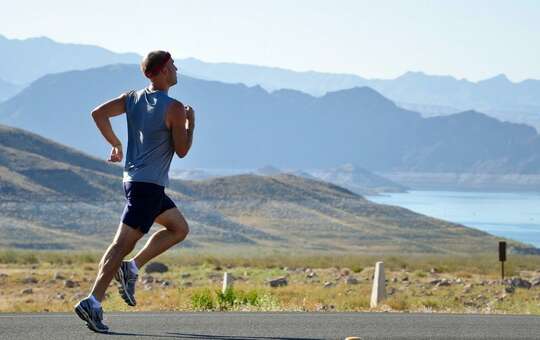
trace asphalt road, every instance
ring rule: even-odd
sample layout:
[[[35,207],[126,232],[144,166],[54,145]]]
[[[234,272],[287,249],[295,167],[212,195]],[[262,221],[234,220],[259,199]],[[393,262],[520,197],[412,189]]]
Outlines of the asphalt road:
[[[111,328],[110,334],[97,334],[89,330],[75,314],[56,313],[36,314],[0,314],[0,339],[125,339],[198,339],[221,340],[243,339],[250,340],[293,339],[344,339],[351,336],[370,339],[540,339],[540,316],[425,314],[361,313],[206,313],[106,313],[104,322]]]

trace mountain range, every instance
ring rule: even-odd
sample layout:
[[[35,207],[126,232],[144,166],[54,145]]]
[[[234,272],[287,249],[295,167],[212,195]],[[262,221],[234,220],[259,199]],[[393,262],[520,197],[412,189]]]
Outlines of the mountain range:
[[[298,90],[316,96],[321,96],[327,93],[355,87],[371,87],[403,108],[419,112],[426,116],[442,115],[471,110],[483,112],[500,120],[528,124],[540,130],[540,80],[530,79],[515,83],[502,74],[477,82],[446,76],[427,75],[421,72],[408,72],[394,79],[368,79],[357,75],[328,73],[311,71],[299,72],[281,68],[231,63],[210,63],[193,58],[177,59],[181,73],[198,79],[213,80],[230,83],[242,83],[249,86],[259,85],[269,91],[284,89]],[[78,70],[118,63],[139,63],[142,57],[134,53],[116,53],[97,46],[89,45],[59,43],[45,37],[40,37],[25,39],[9,39],[0,35],[0,51],[5,61],[0,67],[0,79],[17,86],[5,92],[0,91],[0,101],[8,98],[23,86],[46,74],[72,70]]]
[[[250,86],[259,85],[270,91],[282,89],[293,89],[317,96],[321,96],[329,92],[356,87],[371,87],[401,107],[421,112],[425,116],[441,115],[470,110],[482,111],[496,118],[512,122],[526,123],[540,129],[540,80],[530,79],[515,83],[510,81],[503,73],[491,78],[476,82],[445,76],[428,75],[422,72],[408,72],[394,79],[369,79],[350,74],[338,74],[309,71],[298,72],[280,68],[232,63],[209,63],[193,58],[178,60],[182,71],[191,76],[202,79],[215,80],[231,83],[242,83]]]
[[[375,204],[341,187],[321,181],[290,175],[279,174],[271,176],[239,175],[196,181],[171,180],[167,193],[178,205],[189,221],[191,232],[183,247],[222,249],[281,249],[360,252],[393,254],[400,253],[476,254],[493,251],[499,239],[484,232],[417,214],[402,208]],[[0,246],[36,249],[103,249],[113,237],[124,203],[121,186],[121,167],[100,160],[27,131],[0,125],[0,231],[2,235]],[[537,251],[524,244],[509,240],[509,245],[517,252]]]
[[[60,43],[46,37],[37,37],[25,39],[10,39],[0,34],[0,55],[2,55],[2,63],[0,63],[0,78],[7,82],[18,85],[25,85],[47,74],[107,65],[118,63],[137,63],[141,62],[141,57],[134,53],[116,53],[98,46],[81,44]]]
[[[333,168],[346,163],[352,163],[376,172],[513,174],[540,174],[540,137],[534,128],[525,125],[502,122],[481,113],[471,111],[445,116],[424,118],[418,113],[402,109],[369,87],[355,88],[328,93],[321,97],[314,97],[294,90],[281,90],[270,93],[258,86],[250,87],[239,84],[229,84],[180,76],[178,85],[170,89],[170,95],[196,108],[198,127],[190,158],[173,163],[173,167],[194,168],[256,168],[271,164],[279,168]],[[48,75],[38,79],[14,97],[0,104],[0,123],[26,129],[101,158],[106,157],[109,149],[90,116],[90,111],[98,104],[127,90],[145,87],[146,83],[136,65],[112,65],[99,68]],[[125,140],[126,132],[125,116],[118,116],[112,122],[119,136]]]
[[[0,79],[0,102],[11,97],[20,91],[23,87],[24,86],[14,84],[6,81],[2,79]]]

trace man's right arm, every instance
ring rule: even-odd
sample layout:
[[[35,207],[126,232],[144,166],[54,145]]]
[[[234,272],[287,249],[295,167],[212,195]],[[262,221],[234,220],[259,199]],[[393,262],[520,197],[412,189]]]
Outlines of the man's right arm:
[[[111,117],[117,116],[125,112],[125,103],[127,99],[127,93],[125,93],[116,98],[108,101],[93,109],[91,114],[98,128],[101,132],[106,140],[111,144],[112,148],[108,161],[113,162],[118,162],[122,161],[123,155],[121,142],[113,131],[110,121]]]
[[[167,114],[167,120],[166,122],[167,126],[171,131],[175,153],[181,158],[185,157],[191,148],[193,136],[193,128],[186,128],[187,114],[183,104],[175,100],[169,107]]]

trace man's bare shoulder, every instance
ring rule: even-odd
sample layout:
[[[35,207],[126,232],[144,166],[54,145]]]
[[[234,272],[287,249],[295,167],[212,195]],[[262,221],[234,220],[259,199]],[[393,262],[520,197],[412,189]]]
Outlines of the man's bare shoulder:
[[[184,107],[183,103],[176,99],[172,98],[171,99],[171,105],[177,106],[177,107],[179,106],[183,108]]]
[[[185,109],[183,103],[175,99],[172,99],[171,103],[169,105],[167,112],[167,114],[173,114],[184,113],[185,111]]]
[[[170,128],[172,124],[181,124],[185,121],[186,117],[184,105],[179,101],[175,99],[173,99],[169,106],[167,110],[166,117],[166,124],[168,128]]]

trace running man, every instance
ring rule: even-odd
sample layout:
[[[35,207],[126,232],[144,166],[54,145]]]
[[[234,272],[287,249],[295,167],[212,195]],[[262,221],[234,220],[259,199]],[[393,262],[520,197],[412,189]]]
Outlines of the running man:
[[[181,158],[185,157],[191,148],[195,124],[195,114],[193,109],[168,96],[168,89],[177,83],[177,69],[170,54],[164,51],[152,51],[141,62],[141,70],[150,81],[149,87],[136,91],[130,91],[102,104],[92,111],[92,116],[98,128],[112,147],[108,162],[121,162],[123,158],[122,144],[113,131],[110,121],[111,117],[126,113],[128,132],[128,145],[123,175],[123,186],[127,202],[116,235],[100,261],[97,277],[90,294],[75,305],[75,311],[80,318],[85,321],[90,329],[97,332],[107,332],[108,328],[103,322],[101,302],[113,277],[119,284],[119,292],[126,303],[131,306],[136,306],[135,287],[139,269],[152,259],[186,238],[189,231],[187,222],[174,203],[165,193],[164,188],[169,185],[168,173],[171,161],[175,153]],[[138,240],[147,233],[154,222],[164,227],[153,234],[141,251],[128,261],[123,260],[134,248]]]

